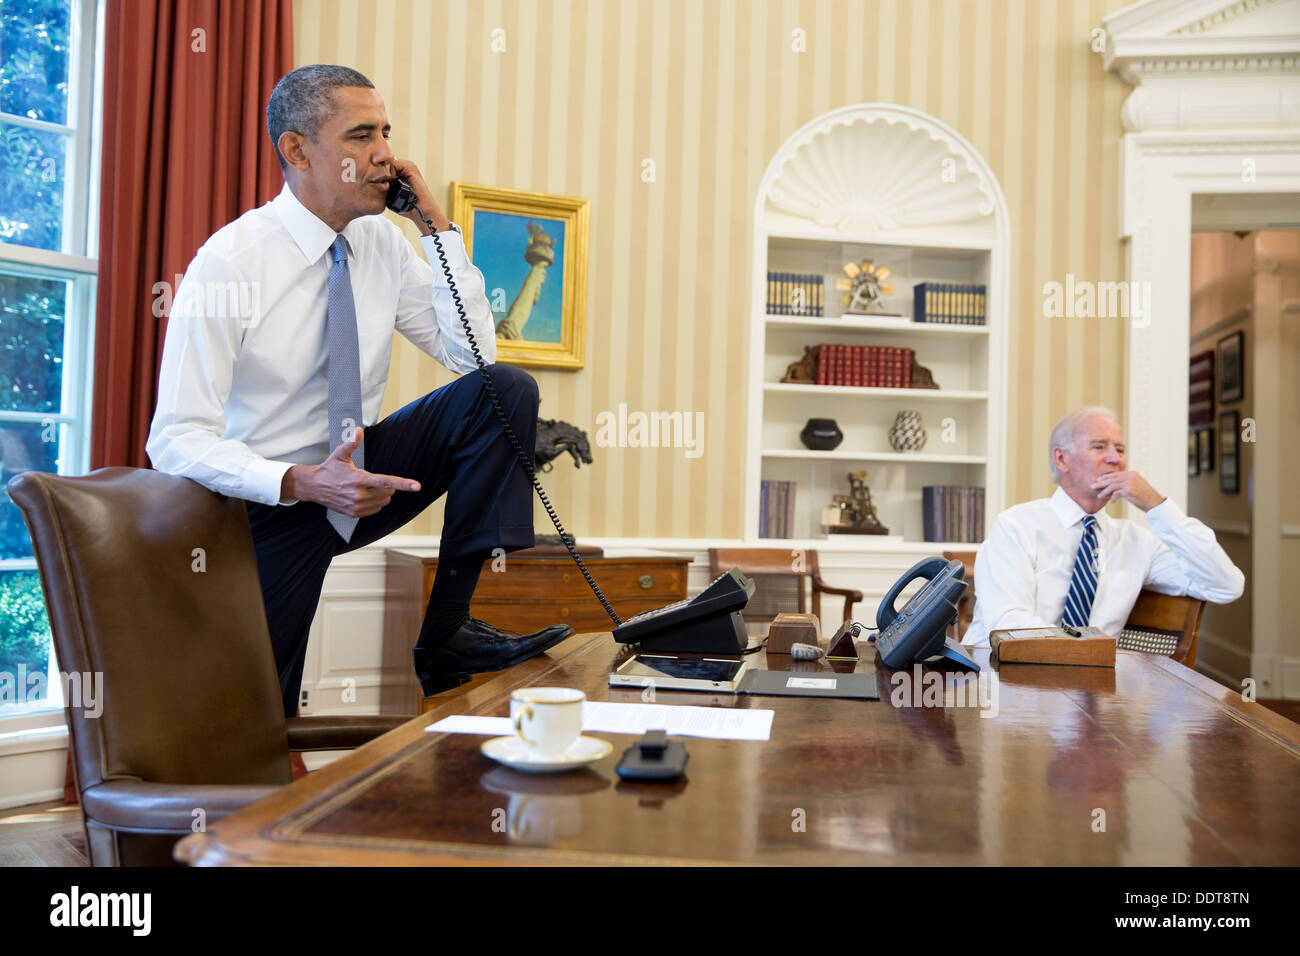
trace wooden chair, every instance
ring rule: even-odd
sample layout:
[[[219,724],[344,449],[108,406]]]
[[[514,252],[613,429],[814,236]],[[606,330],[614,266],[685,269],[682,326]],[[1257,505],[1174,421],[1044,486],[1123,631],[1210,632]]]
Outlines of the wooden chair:
[[[965,568],[965,580],[968,586],[957,604],[958,615],[953,627],[957,633],[951,635],[959,641],[963,638],[972,620],[975,606],[975,584],[974,577],[976,551],[945,551],[942,556],[947,560],[960,560]]]
[[[797,612],[807,613],[808,581],[811,583],[811,612],[821,621],[820,598],[822,594],[841,596],[845,598],[844,623],[851,621],[853,604],[864,600],[861,590],[832,587],[821,579],[817,551],[803,551],[803,571],[794,570],[795,558],[791,549],[729,548],[709,548],[710,576],[715,577],[734,567],[755,579],[756,593],[742,615],[747,622],[769,622],[779,613],[791,611],[790,603],[797,601]]]
[[[1167,656],[1190,668],[1194,668],[1196,644],[1205,601],[1185,596],[1169,596],[1147,589],[1142,589],[1125,625],[1117,639],[1117,648]]]

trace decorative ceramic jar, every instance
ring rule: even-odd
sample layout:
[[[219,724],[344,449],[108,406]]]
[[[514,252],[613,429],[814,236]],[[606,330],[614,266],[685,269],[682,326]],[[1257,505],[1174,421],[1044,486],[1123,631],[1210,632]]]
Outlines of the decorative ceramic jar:
[[[834,419],[810,418],[799,435],[804,445],[811,450],[826,451],[835,449],[842,441],[844,436]]]
[[[898,413],[889,433],[889,439],[892,446],[898,452],[920,451],[924,446],[928,437],[920,414],[916,411],[906,410]]]

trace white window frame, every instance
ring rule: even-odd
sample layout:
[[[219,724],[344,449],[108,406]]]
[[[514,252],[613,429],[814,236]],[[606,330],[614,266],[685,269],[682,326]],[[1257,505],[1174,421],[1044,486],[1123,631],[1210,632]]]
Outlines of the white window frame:
[[[4,123],[72,136],[64,166],[63,249],[69,251],[50,251],[0,242],[0,268],[4,273],[68,281],[60,413],[0,411],[0,421],[56,422],[60,430],[60,474],[85,474],[89,469],[94,360],[94,326],[97,273],[99,174],[102,133],[103,0],[73,0],[70,20],[68,126],[0,112]],[[0,716],[0,750],[24,752],[20,738],[31,736],[34,749],[63,746],[63,735],[51,732],[64,724],[62,689],[56,681],[49,683],[47,699],[41,708]],[[0,560],[0,571],[36,570],[35,558]]]

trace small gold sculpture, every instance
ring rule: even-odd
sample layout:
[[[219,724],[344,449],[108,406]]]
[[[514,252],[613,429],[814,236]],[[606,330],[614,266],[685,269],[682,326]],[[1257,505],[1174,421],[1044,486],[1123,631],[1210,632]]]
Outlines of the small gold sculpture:
[[[827,509],[827,517],[837,517],[837,521],[833,523],[827,522],[827,530],[831,533],[872,534],[889,534],[889,529],[881,524],[871,499],[870,491],[866,483],[868,473],[867,469],[848,474],[850,495],[834,495],[834,504]]]
[[[876,266],[873,260],[863,259],[860,266],[852,261],[842,267],[847,278],[837,279],[837,289],[847,293],[842,300],[846,313],[859,314],[868,314],[871,306],[879,303],[882,295],[893,295],[895,290],[893,284],[883,282],[890,276],[890,268],[883,266]]]

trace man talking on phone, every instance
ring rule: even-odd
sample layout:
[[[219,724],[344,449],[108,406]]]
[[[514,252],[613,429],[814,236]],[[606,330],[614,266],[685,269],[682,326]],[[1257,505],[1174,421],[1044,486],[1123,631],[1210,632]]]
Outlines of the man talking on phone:
[[[278,197],[217,231],[198,251],[173,299],[160,369],[158,401],[146,449],[155,468],[246,501],[286,717],[295,715],[311,623],[331,559],[386,537],[447,494],[437,573],[413,660],[425,696],[465,683],[472,673],[503,669],[544,651],[573,632],[558,624],[527,636],[508,634],[470,617],[468,607],[484,561],[497,547],[507,552],[533,546],[532,488],[494,410],[453,299],[453,283],[511,426],[525,450],[534,448],[538,399],[537,382],[521,369],[497,364],[494,326],[481,274],[469,261],[458,228],[448,222],[414,163],[394,156],[385,105],[367,77],[344,66],[308,65],[294,70],[279,80],[267,104],[267,128],[286,182]],[[395,330],[461,378],[378,421]],[[414,189],[417,207],[404,214],[420,228],[426,262],[382,212],[394,177]]]

